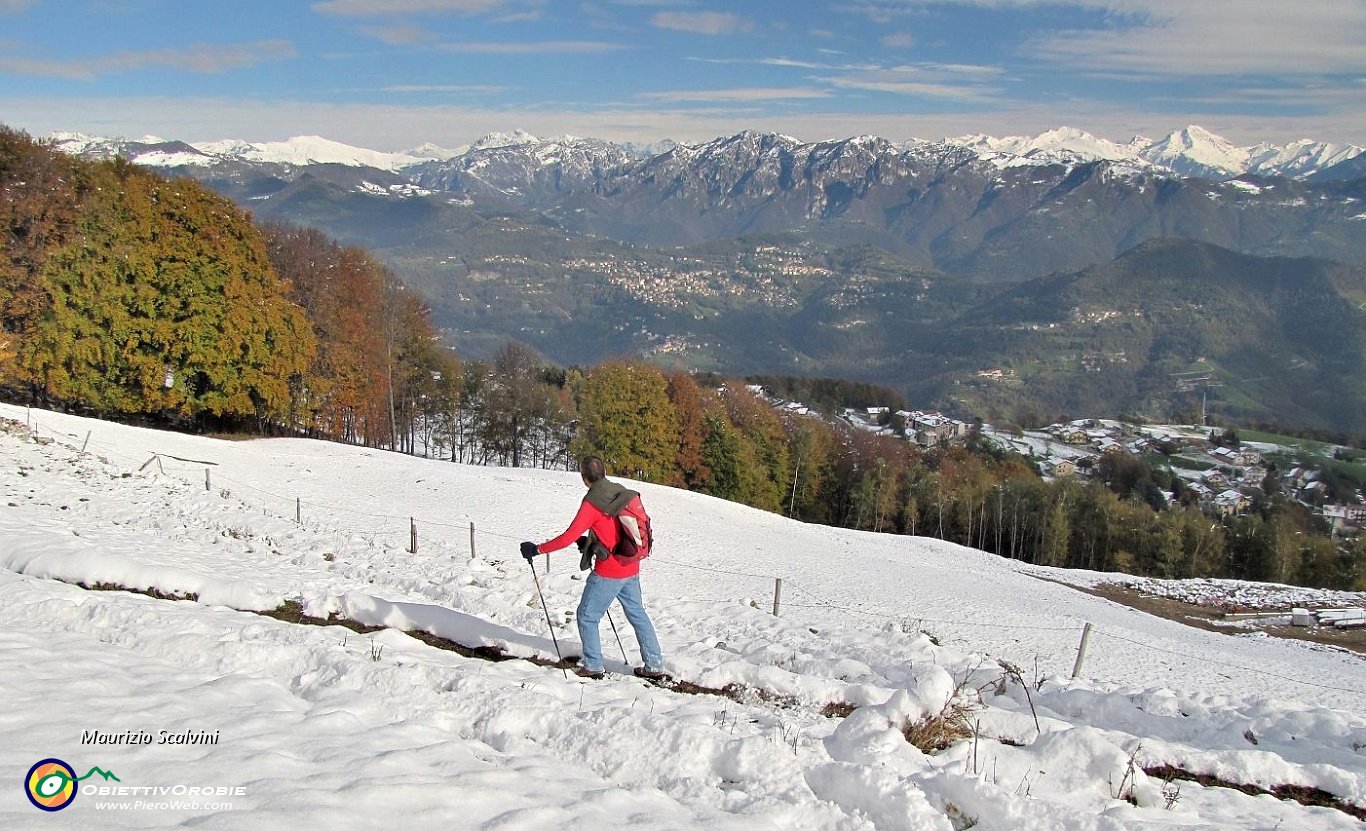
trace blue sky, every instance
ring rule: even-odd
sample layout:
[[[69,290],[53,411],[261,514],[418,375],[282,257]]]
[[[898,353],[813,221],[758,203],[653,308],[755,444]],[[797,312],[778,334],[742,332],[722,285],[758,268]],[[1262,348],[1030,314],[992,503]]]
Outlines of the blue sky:
[[[580,134],[622,141],[702,140],[747,129],[783,132],[809,141],[871,133],[895,140],[981,133],[1018,136],[1067,125],[1120,141],[1198,124],[1243,144],[1304,138],[1366,144],[1366,3],[1361,0],[714,0],[212,0],[0,0],[0,122],[41,135],[57,129],[134,137],[150,134],[193,141],[229,138],[264,141],[310,134],[382,150],[400,150],[426,142],[455,147],[490,132],[523,129],[539,135]]]

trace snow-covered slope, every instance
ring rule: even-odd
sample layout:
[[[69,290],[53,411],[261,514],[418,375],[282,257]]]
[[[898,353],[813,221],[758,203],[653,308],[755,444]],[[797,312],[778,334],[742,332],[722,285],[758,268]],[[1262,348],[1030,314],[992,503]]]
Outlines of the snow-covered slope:
[[[121,155],[138,164],[155,167],[206,166],[228,162],[240,162],[302,166],[317,164],[334,164],[394,171],[426,161],[430,158],[398,153],[388,153],[355,147],[316,136],[301,136],[278,142],[253,143],[232,139],[191,144],[169,141],[151,136],[136,140],[94,137],[76,133],[54,133],[47,138],[59,149],[77,156],[105,158]]]
[[[1216,178],[1227,178],[1247,172],[1251,154],[1248,149],[1237,147],[1227,140],[1197,126],[1190,126],[1144,146],[1135,148],[1139,155],[1156,164],[1164,166],[1182,175],[1193,176],[1212,176]]]
[[[369,167],[385,170],[397,170],[426,160],[418,157],[357,148],[317,136],[298,136],[282,142],[248,143],[229,140],[225,141],[193,145],[198,149],[210,155],[230,160],[286,164],[298,166],[313,164],[334,164]]]
[[[86,779],[70,808],[45,816],[12,789],[0,801],[0,827],[274,828],[302,817],[331,827],[488,828],[659,828],[811,829],[1360,828],[1346,812],[1153,777],[1134,767],[1170,764],[1240,783],[1311,785],[1366,807],[1366,665],[1356,656],[1296,643],[1200,631],[1121,607],[1055,582],[1077,576],[1022,565],[944,542],[811,526],[698,495],[640,483],[657,528],[657,553],[643,565],[643,587],[673,674],[713,689],[733,684],[755,691],[744,701],[656,689],[624,676],[590,683],[526,661],[491,663],[440,650],[393,630],[368,634],[282,622],[245,612],[295,600],[306,611],[500,647],[509,654],[554,657],[545,614],[516,543],[558,534],[583,495],[574,473],[470,467],[333,444],[287,439],[234,442],[164,433],[0,404],[0,518],[0,693],[12,704],[0,720],[0,767],[13,782],[46,757],[117,773],[120,783]],[[560,649],[578,648],[572,616],[582,584],[573,552],[537,566]],[[956,688],[975,736],[928,756],[905,741],[898,728],[944,709]],[[630,627],[617,615],[623,648],[602,627],[611,671],[636,658]],[[75,588],[74,581],[197,595],[198,603]],[[1081,679],[1069,680],[1083,623],[1094,625]],[[94,732],[153,737],[148,745],[82,740]],[[213,744],[159,744],[160,734],[217,738]],[[230,789],[197,803],[177,785]],[[821,714],[830,701],[859,705],[847,718]],[[776,577],[783,578],[781,617],[770,615]]]
[[[971,135],[948,139],[950,143],[968,148],[1001,166],[1102,160],[1127,163],[1140,168],[1169,170],[1183,176],[1226,179],[1249,173],[1303,178],[1361,154],[1363,149],[1355,146],[1326,143],[1304,139],[1282,146],[1265,143],[1250,147],[1241,147],[1199,126],[1191,125],[1159,139],[1136,137],[1123,144],[1096,137],[1084,131],[1066,127],[1048,131],[1036,136],[1015,136],[1000,138],[982,135]]]
[[[1017,136],[998,138],[982,135],[972,135],[949,139],[951,143],[971,149],[980,155],[1004,166],[1023,163],[1069,162],[1102,160],[1131,162],[1145,167],[1149,166],[1139,155],[1137,147],[1122,145],[1096,137],[1085,131],[1064,127],[1034,136]]]

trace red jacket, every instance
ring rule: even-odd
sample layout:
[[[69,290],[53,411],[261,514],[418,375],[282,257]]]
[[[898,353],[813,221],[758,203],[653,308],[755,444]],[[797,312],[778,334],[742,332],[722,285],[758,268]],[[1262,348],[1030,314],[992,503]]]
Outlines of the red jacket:
[[[610,550],[615,547],[618,540],[618,532],[615,520],[585,499],[567,530],[553,539],[539,545],[537,549],[540,553],[547,554],[568,547],[591,528],[599,541]],[[623,579],[638,575],[640,566],[639,558],[624,560],[615,556],[609,556],[595,563],[593,571],[601,577],[613,579]]]

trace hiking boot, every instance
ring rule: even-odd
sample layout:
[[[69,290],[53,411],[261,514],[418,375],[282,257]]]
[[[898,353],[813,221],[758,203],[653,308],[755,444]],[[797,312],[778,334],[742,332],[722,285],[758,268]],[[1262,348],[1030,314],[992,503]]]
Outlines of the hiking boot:
[[[652,681],[661,681],[668,680],[670,676],[661,669],[653,669],[646,667],[636,667],[632,673],[637,677]]]
[[[575,674],[580,677],[587,678],[593,680],[601,680],[605,675],[605,671],[592,669],[582,666],[575,668]]]

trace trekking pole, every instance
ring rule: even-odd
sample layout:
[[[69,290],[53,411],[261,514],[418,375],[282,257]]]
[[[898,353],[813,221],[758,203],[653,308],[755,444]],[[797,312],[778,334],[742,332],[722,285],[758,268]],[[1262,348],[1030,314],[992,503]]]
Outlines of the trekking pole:
[[[623,657],[623,661],[629,666],[630,662],[627,657],[615,623],[610,613],[610,608],[607,611],[607,617],[617,641]]]
[[[540,598],[557,656],[558,660],[561,665],[563,675],[567,679],[567,669],[563,665],[563,659],[553,627],[544,596],[542,592],[538,577],[533,564],[529,559],[528,561],[536,586],[538,595]]]

